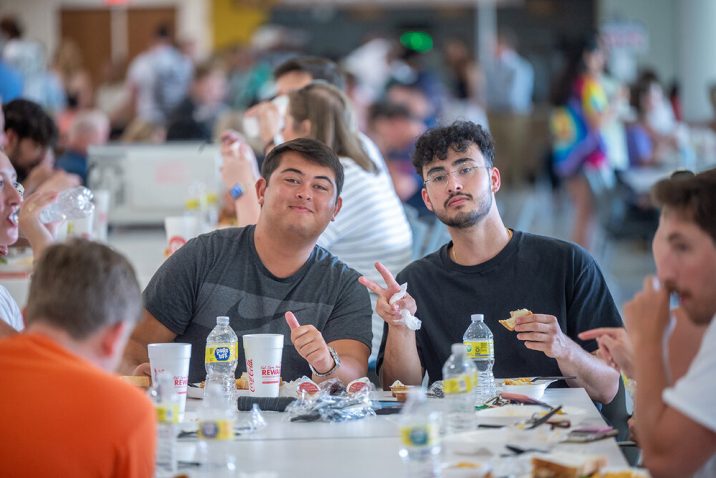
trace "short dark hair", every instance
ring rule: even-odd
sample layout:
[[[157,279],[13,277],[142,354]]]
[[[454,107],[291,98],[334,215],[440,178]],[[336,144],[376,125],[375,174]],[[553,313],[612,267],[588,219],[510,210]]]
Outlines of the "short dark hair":
[[[309,74],[313,80],[322,80],[331,84],[341,90],[345,90],[345,78],[343,74],[336,63],[328,59],[314,56],[297,56],[286,61],[278,65],[274,71],[274,78],[277,79],[286,74],[293,72],[303,72]]]
[[[388,119],[400,119],[417,120],[408,107],[402,104],[386,101],[381,101],[373,104],[369,110],[369,120],[371,123],[379,119],[385,118]]]
[[[423,176],[423,167],[435,159],[446,160],[449,148],[459,152],[465,152],[471,144],[475,144],[483,155],[487,167],[493,167],[495,153],[492,139],[489,133],[478,124],[468,121],[456,121],[449,126],[433,128],[427,131],[418,138],[412,161],[419,175]]]
[[[83,239],[74,239],[65,243],[49,246],[38,261],[31,281],[28,299],[27,312],[28,324],[35,321],[48,323],[65,331],[76,340],[83,340],[104,327],[127,321],[133,325],[140,319],[142,308],[141,292],[134,270],[125,257],[102,244]]]
[[[652,198],[658,207],[672,209],[683,215],[686,219],[691,220],[707,233],[716,245],[716,168],[694,175],[686,172],[675,174],[670,178],[659,181],[652,189]]]
[[[39,104],[25,99],[16,99],[4,105],[3,107],[5,118],[5,131],[13,130],[20,140],[28,138],[36,142],[43,147],[48,147],[54,144],[57,138],[58,133],[57,128],[53,120],[43,109]]]
[[[262,176],[268,184],[271,175],[278,167],[284,153],[289,152],[294,152],[299,154],[308,161],[330,168],[334,173],[337,193],[337,197],[340,196],[344,181],[344,169],[338,157],[332,149],[320,141],[308,138],[298,138],[293,140],[282,143],[270,151],[263,161],[261,171]]]

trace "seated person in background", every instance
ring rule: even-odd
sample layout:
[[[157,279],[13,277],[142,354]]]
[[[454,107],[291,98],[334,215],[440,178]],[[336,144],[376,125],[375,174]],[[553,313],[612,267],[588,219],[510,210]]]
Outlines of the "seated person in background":
[[[85,110],[77,113],[70,127],[65,151],[56,159],[55,164],[56,168],[79,176],[83,185],[87,185],[88,161],[88,147],[105,144],[109,137],[110,127],[109,120],[105,114],[98,110]]]
[[[651,192],[662,211],[658,230],[652,244],[658,277],[646,277],[642,290],[624,308],[629,337],[620,336],[614,341],[610,335],[600,337],[602,350],[616,364],[636,379],[636,431],[643,454],[644,463],[654,477],[677,476],[716,477],[716,350],[713,345],[716,337],[716,224],[716,168],[694,176],[683,173],[658,183]],[[686,329],[686,333],[680,332],[681,348],[678,361],[670,353],[668,367],[663,350],[664,339],[670,335],[672,320],[677,323],[674,334],[680,329]],[[680,325],[688,320],[703,328],[703,340],[692,329]],[[669,306],[672,293],[679,297],[679,306],[671,312]]]
[[[0,341],[0,364],[5,379],[13,385],[2,391],[6,405],[1,412],[2,428],[12,436],[12,446],[0,447],[0,474],[7,476],[115,476],[154,477],[156,430],[154,409],[146,394],[110,374],[119,362],[125,343],[141,312],[140,289],[132,267],[125,258],[103,245],[83,240],[74,241],[49,247],[39,260],[31,281],[27,310],[27,328],[25,332]]]
[[[410,156],[417,138],[425,129],[421,121],[413,116],[409,109],[403,104],[380,102],[372,105],[369,112],[369,137],[373,140],[385,159],[396,191],[401,201],[415,208],[422,215],[432,215],[425,206],[420,193],[422,186],[422,177],[415,172],[410,160]]]
[[[668,156],[671,151],[675,153],[678,147],[678,142],[676,136],[676,122],[672,123],[672,128],[667,134],[656,129],[650,124],[654,122],[652,118],[656,112],[667,107],[661,104],[665,102],[660,85],[654,79],[643,80],[634,88],[632,102],[637,113],[637,121],[627,127],[627,142],[630,166],[635,167],[653,165]]]
[[[43,225],[39,220],[39,214],[44,207],[54,200],[56,193],[48,192],[38,192],[29,197],[22,208],[24,188],[18,181],[15,171],[6,155],[0,151],[0,213],[3,219],[0,225],[0,256],[6,255],[8,247],[18,240],[19,228],[30,244],[36,257],[40,256],[48,244],[52,242],[53,227]],[[19,308],[7,289],[0,284],[0,337],[12,334],[24,328],[23,319]]]
[[[494,165],[494,148],[490,136],[478,125],[468,122],[455,122],[451,126],[430,130],[418,139],[413,163],[424,178],[423,198],[426,204],[448,228],[452,241],[434,253],[409,265],[395,279],[381,264],[376,264],[386,283],[385,288],[363,277],[359,281],[380,296],[375,310],[386,322],[378,365],[384,388],[397,379],[406,384],[420,384],[426,371],[431,382],[441,379],[443,365],[449,356],[451,344],[461,342],[472,313],[484,313],[485,322],[494,334],[495,363],[493,371],[496,377],[567,375],[577,377],[567,382],[570,386],[584,387],[593,400],[608,404],[618,392],[619,373],[591,353],[597,347],[578,340],[577,333],[599,326],[621,326],[621,319],[602,275],[594,260],[582,249],[570,243],[509,229],[503,224],[494,198],[500,187],[500,172]],[[413,332],[397,322],[400,308],[405,308],[422,320],[422,329]],[[510,317],[510,311],[525,308],[535,312],[517,319],[514,333],[497,322]],[[394,306],[387,302],[403,282],[408,282],[408,294]]]
[[[262,176],[255,186],[261,210],[256,226],[219,230],[193,239],[168,258],[144,290],[145,308],[144,317],[132,336],[125,355],[124,370],[130,373],[139,365],[147,362],[147,344],[155,342],[187,342],[193,345],[188,379],[193,383],[205,378],[204,351],[207,336],[216,324],[216,316],[229,316],[231,326],[239,337],[248,333],[279,333],[285,336],[282,364],[282,378],[288,381],[307,375],[318,381],[336,377],[346,383],[366,375],[371,342],[371,308],[368,294],[357,282],[358,274],[315,243],[320,235],[341,209],[341,192],[343,184],[343,167],[334,152],[321,142],[309,139],[298,139],[278,145],[266,158],[262,166]],[[243,345],[240,339],[238,375],[245,369]]]
[[[215,124],[221,115],[229,110],[224,102],[226,94],[226,74],[221,66],[215,63],[206,63],[196,67],[188,94],[169,116],[167,122],[167,134],[166,139],[170,141],[181,140],[198,140],[210,142],[214,137]]]
[[[345,78],[337,64],[326,58],[303,55],[292,58],[278,65],[274,71],[275,88],[277,96],[285,95],[292,91],[300,89],[315,80],[324,81],[345,92]],[[279,109],[274,101],[263,101],[246,111],[245,117],[256,118],[259,126],[261,144],[263,148],[262,152],[266,152],[275,145],[284,141],[281,132],[283,125]],[[362,147],[377,166],[384,166],[384,158],[370,139],[362,133],[358,132]]]
[[[51,117],[44,111],[40,105],[28,100],[18,99],[4,105],[5,124],[4,128],[5,138],[5,151],[17,173],[18,181],[23,184],[27,195],[33,192],[42,184],[49,181],[52,185],[51,190],[59,191],[79,184],[79,178],[61,171],[54,171],[54,157],[52,151],[52,147],[57,138],[57,129]]]

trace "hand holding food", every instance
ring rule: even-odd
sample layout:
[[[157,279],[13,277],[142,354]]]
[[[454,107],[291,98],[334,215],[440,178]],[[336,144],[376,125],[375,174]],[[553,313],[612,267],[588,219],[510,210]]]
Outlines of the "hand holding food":
[[[533,313],[529,310],[525,308],[510,312],[510,318],[497,321],[502,325],[510,331],[514,331],[516,324],[516,318],[529,315]]]
[[[551,315],[543,314],[536,314],[526,309],[522,309],[511,312],[510,324],[517,333],[517,339],[523,341],[526,347],[532,350],[540,351],[551,358],[559,359],[568,354],[571,347],[575,345],[562,331],[556,317]]]

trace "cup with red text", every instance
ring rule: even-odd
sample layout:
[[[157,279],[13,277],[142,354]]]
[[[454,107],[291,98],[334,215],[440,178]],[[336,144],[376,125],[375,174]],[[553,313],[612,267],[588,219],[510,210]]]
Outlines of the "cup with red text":
[[[270,397],[278,397],[281,378],[281,364],[284,336],[280,334],[248,334],[243,336],[243,343],[246,360],[249,394],[253,396]]]
[[[187,343],[153,343],[148,345],[148,352],[151,371],[152,383],[157,384],[160,372],[166,371],[173,377],[174,387],[180,400],[179,405],[180,409],[179,414],[179,421],[183,420],[186,402],[188,382],[188,377],[191,354],[191,344]]]

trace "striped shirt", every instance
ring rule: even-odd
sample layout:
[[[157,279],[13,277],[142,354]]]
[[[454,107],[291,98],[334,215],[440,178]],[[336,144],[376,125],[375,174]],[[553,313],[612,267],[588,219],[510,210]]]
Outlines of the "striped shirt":
[[[378,260],[395,275],[411,262],[412,232],[401,203],[395,191],[391,178],[383,165],[378,163],[378,174],[366,171],[350,158],[342,157],[341,162],[344,167],[345,179],[341,196],[343,201],[341,210],[319,238],[318,243],[359,273],[382,285],[384,281],[373,265]],[[383,328],[383,321],[374,313],[373,328],[373,356],[377,355]],[[374,308],[376,297],[371,293],[371,300]]]

